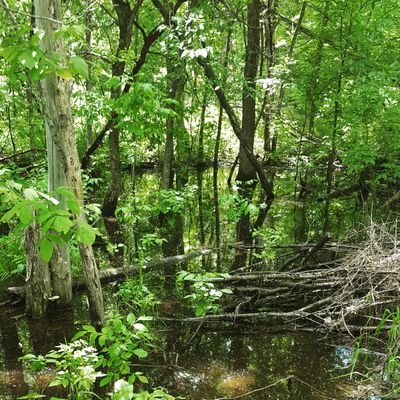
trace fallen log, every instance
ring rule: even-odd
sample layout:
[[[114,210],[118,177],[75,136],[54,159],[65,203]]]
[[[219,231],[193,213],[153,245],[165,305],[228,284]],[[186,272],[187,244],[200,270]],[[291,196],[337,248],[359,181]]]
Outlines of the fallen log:
[[[199,257],[211,254],[212,250],[210,249],[202,249],[190,253],[174,256],[172,256],[156,260],[152,260],[144,264],[142,268],[143,270],[148,271],[162,268],[169,265],[173,265],[183,263]],[[118,267],[120,268],[110,268],[99,271],[100,280],[102,284],[113,282],[119,282],[123,280],[128,276],[133,275],[139,271],[139,266],[136,265],[132,265],[126,268]],[[18,286],[16,287],[8,287],[6,291],[10,294],[20,298],[25,296],[25,286]],[[73,280],[73,290],[75,291],[83,289],[86,286],[84,277],[81,276]],[[9,305],[11,303],[2,302],[0,306]]]

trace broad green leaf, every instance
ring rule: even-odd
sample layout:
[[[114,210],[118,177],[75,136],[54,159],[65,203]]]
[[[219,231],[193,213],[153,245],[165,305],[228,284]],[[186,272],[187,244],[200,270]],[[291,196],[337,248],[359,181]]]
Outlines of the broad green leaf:
[[[112,377],[113,376],[109,375],[107,376],[102,379],[101,380],[99,386],[101,387],[105,386],[111,382],[112,378]]]
[[[36,218],[38,223],[41,224],[46,221],[46,220],[52,216],[54,215],[46,209],[43,210],[41,210]]]
[[[73,225],[73,223],[69,218],[62,216],[57,216],[54,218],[53,225],[53,229],[57,231],[57,232],[68,233],[68,232]]]
[[[133,353],[140,358],[144,358],[147,357],[148,353],[143,349],[139,349],[141,348],[133,350]]]
[[[67,188],[62,186],[59,187],[54,191],[62,196],[63,196],[67,199],[76,199],[74,193]]]
[[[6,222],[10,221],[17,212],[18,208],[19,207],[15,206],[14,207],[5,213],[1,219],[1,222]]]
[[[85,330],[84,331],[95,333],[97,332],[95,328],[91,325],[83,325],[83,327],[81,327]]]
[[[133,325],[133,326],[136,330],[141,331],[147,331],[147,327],[144,325],[140,323],[136,323],[134,324]]]
[[[27,204],[24,204],[20,207],[18,211],[18,215],[21,221],[24,225],[29,225],[33,220],[33,214],[31,206]]]
[[[130,324],[132,324],[136,322],[136,317],[133,313],[129,313],[127,317],[127,322]]]
[[[81,209],[79,204],[78,200],[74,199],[70,199],[66,201],[67,206],[71,212],[75,213],[76,214],[80,214]]]
[[[70,68],[76,73],[80,75],[85,78],[89,77],[88,76],[88,66],[86,62],[80,57],[76,56],[74,56],[70,58],[69,63]]]
[[[94,243],[96,235],[96,230],[89,225],[87,224],[81,226],[77,228],[76,233],[76,239],[80,242],[84,244],[90,245]]]
[[[29,50],[31,49],[23,51],[19,56],[18,59],[23,66],[28,68],[30,71],[36,65],[37,61],[37,52],[34,50]]]
[[[0,56],[5,58],[9,62],[13,60],[18,56],[19,52],[19,47],[15,46],[10,46],[0,50]]]
[[[72,71],[68,68],[63,68],[56,70],[56,75],[66,80],[70,80],[73,79]]]
[[[65,241],[59,236],[53,233],[49,233],[47,236],[51,241],[52,242],[58,245],[64,245],[65,243]]]
[[[39,250],[42,258],[45,262],[49,262],[50,261],[53,254],[53,246],[51,242],[46,238],[43,238],[40,244]]]

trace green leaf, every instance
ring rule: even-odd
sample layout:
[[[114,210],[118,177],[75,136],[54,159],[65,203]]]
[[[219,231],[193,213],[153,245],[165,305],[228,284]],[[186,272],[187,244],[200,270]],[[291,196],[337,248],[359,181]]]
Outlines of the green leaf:
[[[85,78],[88,78],[88,66],[86,62],[80,57],[76,56],[70,58],[69,63],[70,68],[76,73],[80,75]]]
[[[86,335],[87,333],[87,331],[79,331],[73,336],[72,341],[74,341]]]
[[[72,71],[68,68],[61,68],[56,70],[56,75],[66,80],[69,80],[73,79]]]
[[[29,394],[17,398],[18,400],[33,399],[37,399],[46,397],[45,395],[33,393],[29,393]]]
[[[139,349],[141,348],[133,350],[133,353],[140,358],[144,358],[147,357],[148,353],[148,352],[143,349]]]
[[[76,214],[80,214],[81,209],[79,204],[78,200],[74,199],[70,199],[66,201],[67,206],[71,212],[75,213]]]
[[[60,245],[64,245],[65,243],[65,242],[61,237],[56,234],[52,233],[50,233],[46,236],[55,244]]]
[[[146,376],[142,375],[138,375],[137,377],[140,382],[148,384],[146,383],[150,383],[149,382]]]
[[[104,347],[105,341],[106,343],[107,337],[104,335],[100,335],[102,336],[99,336],[98,342],[101,347]]]
[[[147,327],[144,325],[140,323],[136,323],[134,324],[133,325],[133,326],[136,330],[141,331],[147,331]]]
[[[81,327],[85,330],[83,331],[95,333],[97,332],[95,328],[93,326],[89,325],[83,325],[83,327]]]
[[[80,242],[84,244],[90,245],[94,243],[97,231],[89,225],[85,224],[77,228],[76,233],[76,239]]]
[[[11,220],[13,216],[17,213],[18,208],[19,207],[15,206],[14,207],[5,213],[1,219],[1,222],[7,222]]]
[[[32,209],[28,204],[24,204],[18,211],[18,215],[21,221],[24,225],[29,225],[33,220],[33,214]]]
[[[49,262],[51,260],[53,253],[53,246],[51,242],[46,238],[43,238],[40,244],[39,250],[42,258],[45,262]]]
[[[133,313],[129,313],[127,317],[127,322],[130,324],[132,324],[136,322],[136,317]]]
[[[37,59],[35,58],[37,54],[38,53],[34,50],[26,50],[22,52],[18,58],[18,59],[23,66],[28,68],[30,70],[36,65]]]
[[[61,186],[55,190],[55,192],[68,199],[76,199],[76,198],[73,192],[71,192],[68,188]]]
[[[1,50],[0,52],[0,56],[4,57],[8,62],[12,61],[18,56],[19,52],[19,48],[16,46],[10,46],[6,48]]]
[[[113,376],[109,375],[107,376],[102,379],[101,380],[99,386],[101,387],[105,386],[111,382],[112,378],[112,377]]]
[[[67,233],[74,224],[73,223],[69,218],[62,216],[57,216],[54,218],[53,225],[53,229],[57,231],[57,232],[61,232],[65,234]]]

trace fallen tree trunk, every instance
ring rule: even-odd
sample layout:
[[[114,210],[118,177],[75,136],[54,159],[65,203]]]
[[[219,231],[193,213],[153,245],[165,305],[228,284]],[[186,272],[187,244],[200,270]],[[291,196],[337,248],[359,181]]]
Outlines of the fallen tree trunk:
[[[143,265],[142,269],[146,271],[160,269],[166,266],[178,264],[203,256],[211,254],[212,250],[208,249],[202,249],[190,253],[168,257],[156,260],[152,260]],[[133,265],[126,268],[110,268],[99,271],[100,280],[102,284],[113,282],[118,282],[124,280],[127,276],[135,274],[139,271],[139,266]],[[18,286],[16,287],[8,287],[7,292],[12,295],[22,298],[25,296],[25,286]],[[74,280],[72,284],[75,291],[85,288],[85,278],[81,276]],[[0,306],[10,305],[12,301],[0,303]]]

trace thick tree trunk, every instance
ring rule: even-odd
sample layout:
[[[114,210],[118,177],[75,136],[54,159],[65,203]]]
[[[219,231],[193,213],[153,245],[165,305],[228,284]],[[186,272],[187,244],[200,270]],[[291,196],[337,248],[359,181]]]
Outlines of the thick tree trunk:
[[[26,285],[25,289],[26,297],[25,309],[26,313],[34,318],[43,318],[47,312],[49,300],[52,296],[50,272],[47,264],[41,258],[39,252],[38,245],[40,238],[40,228],[35,222],[25,229],[24,238],[24,248],[26,255]]]
[[[67,82],[52,72],[47,78],[41,81],[41,91],[46,123],[46,134],[48,143],[49,171],[49,187],[54,187],[62,181],[70,190],[74,192],[81,205],[83,204],[83,193],[80,166],[73,126],[70,101],[70,88]],[[44,51],[49,55],[57,54],[65,65],[65,53],[64,44],[61,38],[55,40],[54,31],[59,28],[59,23],[53,21],[61,21],[61,0],[35,0],[35,12],[37,16],[36,21],[37,27],[45,32],[42,44]],[[91,245],[78,244],[82,258],[84,271],[87,281],[89,303],[93,324],[102,325],[104,321],[104,312],[102,292],[96,264]],[[52,277],[60,278],[64,283],[66,290],[60,296],[67,296],[72,299],[71,279],[70,271],[60,271],[61,266],[54,265]],[[53,295],[60,295],[54,291]]]
[[[69,88],[67,83],[53,73],[40,82],[41,95],[45,114],[46,140],[48,160],[48,189],[51,193],[58,187],[67,185],[68,153],[64,151],[70,143],[66,142],[64,138],[73,135],[72,128],[72,119],[69,101]],[[54,246],[54,255],[50,261],[51,283],[53,295],[59,296],[57,303],[62,306],[67,306],[71,303],[72,295],[69,248],[68,244]],[[61,64],[66,65],[64,45],[61,39],[55,40],[53,31],[59,28],[59,24],[40,18],[36,18],[36,27],[44,30],[45,34],[42,45],[49,56],[57,54],[61,59]],[[61,6],[57,0],[35,0],[35,15],[48,17],[60,21],[61,15]]]

